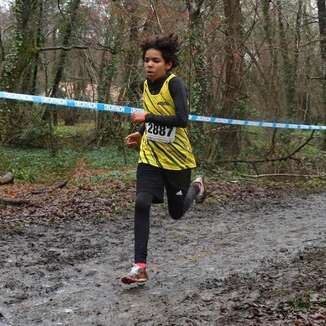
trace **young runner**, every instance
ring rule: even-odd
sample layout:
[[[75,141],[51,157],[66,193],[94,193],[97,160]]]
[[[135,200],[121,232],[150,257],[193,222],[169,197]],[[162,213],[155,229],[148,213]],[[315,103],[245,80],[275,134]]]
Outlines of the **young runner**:
[[[178,65],[177,55],[179,44],[177,36],[173,35],[161,36],[148,39],[143,42],[141,46],[146,77],[147,77],[142,86],[144,112],[137,112],[132,115],[132,121],[142,124],[139,131],[128,135],[125,140],[129,148],[140,146],[140,152],[137,170],[135,213],[134,225],[135,247],[134,265],[128,274],[122,277],[121,281],[126,284],[147,282],[148,276],[146,270],[147,251],[150,223],[149,217],[152,203],[163,203],[165,188],[167,194],[169,215],[174,219],[180,219],[190,207],[194,200],[201,203],[206,195],[202,177],[198,177],[191,184],[191,170],[196,167],[196,163],[186,129],[188,117],[186,90],[183,81],[169,71]]]

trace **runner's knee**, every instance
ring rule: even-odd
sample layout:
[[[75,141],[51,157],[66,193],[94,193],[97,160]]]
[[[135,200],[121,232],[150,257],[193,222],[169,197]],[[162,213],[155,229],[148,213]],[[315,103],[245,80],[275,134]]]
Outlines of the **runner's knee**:
[[[148,212],[151,206],[153,196],[151,194],[147,193],[139,193],[136,198],[135,205],[135,210],[139,212]]]

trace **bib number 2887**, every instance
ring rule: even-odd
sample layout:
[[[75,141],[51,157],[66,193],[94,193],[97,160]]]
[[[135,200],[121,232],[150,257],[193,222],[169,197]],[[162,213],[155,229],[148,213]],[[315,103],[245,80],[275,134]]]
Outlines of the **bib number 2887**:
[[[146,126],[148,138],[149,140],[156,141],[164,143],[171,143],[174,141],[176,132],[176,127],[170,127],[162,125],[158,125],[154,123],[150,122],[146,124]]]

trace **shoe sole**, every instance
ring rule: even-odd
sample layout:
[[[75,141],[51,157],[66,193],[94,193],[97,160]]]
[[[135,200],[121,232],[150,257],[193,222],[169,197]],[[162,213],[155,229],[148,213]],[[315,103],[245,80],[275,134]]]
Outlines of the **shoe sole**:
[[[146,283],[147,279],[141,279],[137,280],[127,277],[123,277],[122,279],[121,277],[121,282],[124,284],[142,284]]]

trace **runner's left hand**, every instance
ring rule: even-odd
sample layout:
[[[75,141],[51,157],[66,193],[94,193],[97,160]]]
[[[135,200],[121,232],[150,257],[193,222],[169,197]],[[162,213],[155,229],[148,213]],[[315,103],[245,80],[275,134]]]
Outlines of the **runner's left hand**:
[[[140,133],[141,132],[136,132],[129,134],[125,139],[125,144],[126,144],[128,148],[137,148],[139,147],[142,136]]]
[[[133,122],[140,123],[141,123],[145,122],[147,114],[149,113],[147,112],[136,112],[132,113],[131,117]]]

